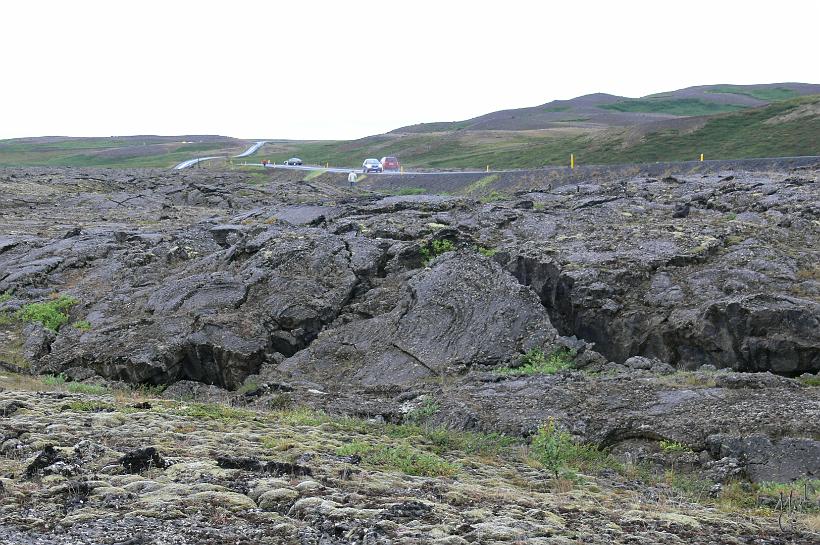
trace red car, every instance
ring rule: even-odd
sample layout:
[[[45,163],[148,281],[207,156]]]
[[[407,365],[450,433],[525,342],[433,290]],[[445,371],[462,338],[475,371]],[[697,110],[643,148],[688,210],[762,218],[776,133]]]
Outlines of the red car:
[[[390,170],[392,171],[396,171],[400,169],[400,165],[398,159],[395,157],[383,157],[380,161],[382,168],[386,171]]]

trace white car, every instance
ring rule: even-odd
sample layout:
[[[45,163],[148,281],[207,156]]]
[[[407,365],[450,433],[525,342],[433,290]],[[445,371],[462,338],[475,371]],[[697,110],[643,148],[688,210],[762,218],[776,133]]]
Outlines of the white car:
[[[286,161],[285,160],[285,165],[292,166],[299,166],[303,165],[303,163],[302,159],[294,157],[295,158],[291,158]]]
[[[380,173],[383,171],[383,167],[378,159],[369,158],[363,162],[362,167],[363,173],[369,173],[373,172]]]

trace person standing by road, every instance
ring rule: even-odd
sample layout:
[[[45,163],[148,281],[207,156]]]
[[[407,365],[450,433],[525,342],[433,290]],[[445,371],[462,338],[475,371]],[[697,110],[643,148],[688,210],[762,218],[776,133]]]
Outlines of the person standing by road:
[[[355,172],[356,171],[351,171],[348,176],[348,180],[350,188],[354,188],[357,180],[357,176]]]

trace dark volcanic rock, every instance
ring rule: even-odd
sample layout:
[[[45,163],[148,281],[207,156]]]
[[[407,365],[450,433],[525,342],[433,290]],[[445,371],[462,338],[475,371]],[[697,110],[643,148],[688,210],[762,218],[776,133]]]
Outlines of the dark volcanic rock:
[[[145,447],[128,452],[121,458],[119,462],[125,469],[128,473],[138,473],[146,469],[153,468],[164,468],[168,466],[167,462],[159,454],[155,447]]]
[[[431,263],[431,269],[423,271],[410,280],[401,299],[391,311],[371,319],[355,321],[326,331],[307,349],[300,352],[277,368],[294,376],[308,376],[315,380],[348,381],[363,385],[407,384],[432,377],[463,373],[475,366],[497,367],[521,352],[553,342],[557,336],[545,311],[533,293],[520,285],[494,262],[473,253],[448,253]]]
[[[816,437],[817,429],[804,415],[817,413],[816,391],[788,378],[820,371],[820,297],[817,169],[789,173],[722,172],[720,176],[603,176],[561,184],[546,172],[521,174],[518,199],[486,203],[454,195],[383,196],[346,188],[342,175],[302,182],[303,173],[271,172],[266,184],[249,183],[244,173],[136,171],[19,170],[0,178],[3,237],[0,241],[0,293],[14,293],[0,310],[12,317],[0,326],[0,359],[6,367],[86,378],[92,375],[142,384],[172,384],[165,395],[273,406],[292,402],[396,422],[403,421],[424,396],[434,396],[441,408],[435,424],[527,434],[552,415],[579,436],[602,445],[668,439],[706,450],[706,437],[722,432],[746,438],[758,432],[777,444],[788,438]],[[497,369],[517,365],[527,351],[566,348],[575,369],[605,374],[594,380],[569,369],[550,377],[503,377]],[[67,323],[55,333],[15,321],[13,312],[23,304],[48,300],[56,291],[76,298]],[[677,383],[679,371],[710,367],[754,374],[700,372],[687,375],[698,387]],[[804,409],[803,417],[773,400],[787,393]],[[458,193],[457,177],[446,175],[447,191]],[[765,414],[777,414],[787,425],[766,424]],[[292,391],[264,387],[259,384],[287,384]],[[247,395],[230,394],[243,384]],[[550,187],[549,193],[525,190]]]

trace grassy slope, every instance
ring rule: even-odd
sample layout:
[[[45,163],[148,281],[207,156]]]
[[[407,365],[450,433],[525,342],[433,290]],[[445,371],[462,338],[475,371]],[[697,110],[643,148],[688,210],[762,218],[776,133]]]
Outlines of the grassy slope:
[[[379,157],[389,154],[398,156],[406,167],[479,168],[488,165],[495,167],[534,167],[566,163],[571,152],[579,162],[589,164],[694,160],[702,153],[711,159],[809,155],[820,155],[820,95],[812,95],[756,108],[713,116],[699,129],[689,132],[668,129],[648,134],[637,142],[629,142],[621,129],[568,135],[565,131],[492,131],[498,138],[484,138],[470,131],[404,135],[384,135],[348,142],[292,143],[283,148],[262,151],[262,155],[280,162],[294,153],[310,163],[356,166],[366,157]],[[803,111],[803,115],[778,122],[768,122],[773,119],[797,114]]]
[[[237,153],[241,146],[237,147],[236,141],[227,138],[221,141],[184,143],[178,142],[156,141],[147,136],[143,144],[135,143],[133,139],[97,138],[68,139],[55,142],[33,142],[22,139],[0,141],[0,166],[79,166],[122,167],[170,167],[182,161],[203,155],[224,155]]]

